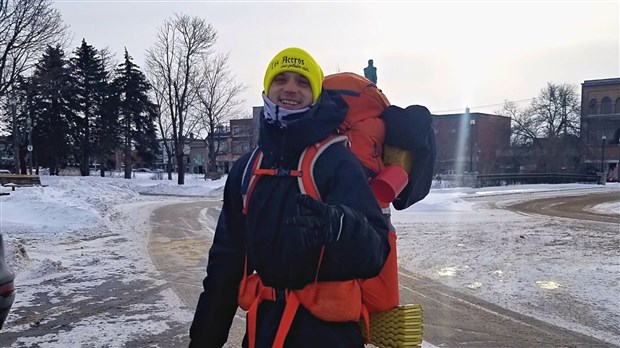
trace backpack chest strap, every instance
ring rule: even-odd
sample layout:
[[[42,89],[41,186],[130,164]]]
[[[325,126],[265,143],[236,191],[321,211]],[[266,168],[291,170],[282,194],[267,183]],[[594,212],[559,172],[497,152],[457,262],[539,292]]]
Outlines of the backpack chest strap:
[[[258,148],[255,149],[247,163],[242,176],[241,190],[243,201],[243,213],[247,215],[249,202],[254,189],[259,179],[263,176],[290,176],[297,177],[300,193],[309,195],[320,201],[321,197],[314,178],[314,165],[321,154],[332,145],[337,143],[348,142],[348,137],[343,135],[333,135],[320,142],[314,144],[306,148],[300,156],[297,169],[272,168],[268,169],[260,168],[263,158],[263,152]]]
[[[294,170],[281,168],[273,169],[261,169],[259,168],[254,171],[254,175],[263,176],[263,175],[272,176],[290,176],[301,177],[303,173],[299,170]]]

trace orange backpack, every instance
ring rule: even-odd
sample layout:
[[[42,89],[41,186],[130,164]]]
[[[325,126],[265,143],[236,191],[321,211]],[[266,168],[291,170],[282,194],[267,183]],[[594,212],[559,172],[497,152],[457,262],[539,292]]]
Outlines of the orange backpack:
[[[369,80],[356,74],[346,72],[326,76],[323,83],[324,88],[338,92],[347,104],[349,108],[344,121],[339,127],[339,133],[348,137],[351,151],[357,156],[365,167],[369,169],[376,175],[384,169],[383,154],[383,145],[385,138],[386,127],[384,122],[380,117],[383,112],[390,104],[384,94]]]
[[[331,145],[346,142],[350,149],[360,160],[364,166],[376,175],[385,168],[383,161],[383,144],[385,136],[385,125],[380,116],[389,105],[389,101],[375,85],[364,77],[351,73],[340,73],[325,77],[324,88],[337,91],[349,106],[345,119],[339,128],[339,133],[309,147],[301,154],[298,169],[286,173],[298,178],[300,192],[321,200],[320,194],[314,180],[313,169],[314,163],[320,154]],[[399,298],[396,244],[396,235],[394,231],[389,231],[389,241],[391,250],[382,270],[378,276],[370,279],[356,279],[347,281],[329,282],[315,281],[302,289],[286,291],[286,304],[283,316],[277,331],[273,347],[282,347],[298,307],[302,305],[314,315],[322,320],[338,322],[364,320],[366,324],[366,338],[370,341],[369,322],[369,313],[388,311],[398,306]],[[247,275],[247,256],[246,254],[245,271],[239,289],[238,303],[241,308],[248,311],[248,338],[250,348],[254,348],[255,340],[256,317],[258,306],[263,300],[275,300],[275,289],[264,286],[258,274]],[[263,154],[257,147],[249,159],[244,172],[242,185],[243,203],[243,213],[247,214],[250,197],[255,186],[261,176],[281,175],[277,169],[260,169]],[[325,248],[322,247],[316,274],[318,273]],[[382,208],[389,209],[389,202],[379,202]]]

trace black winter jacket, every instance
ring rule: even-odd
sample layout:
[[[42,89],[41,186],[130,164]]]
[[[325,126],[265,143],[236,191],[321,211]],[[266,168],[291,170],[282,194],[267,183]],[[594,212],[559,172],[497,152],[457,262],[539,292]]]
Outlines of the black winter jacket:
[[[320,248],[305,247],[300,234],[284,224],[285,219],[297,215],[296,196],[300,191],[295,177],[264,177],[259,180],[251,197],[247,216],[242,215],[241,179],[250,154],[245,154],[233,165],[225,185],[223,205],[208,258],[207,275],[203,282],[204,290],[200,296],[190,333],[191,340],[190,347],[220,347],[225,343],[237,306],[238,285],[242,277],[246,252],[248,257],[248,272],[257,271],[265,285],[280,289],[300,289],[314,281]],[[343,146],[333,144],[318,159],[314,168],[315,181],[324,202],[331,205],[339,205],[345,212],[340,240],[327,248],[319,273],[319,280],[330,281],[370,278],[378,275],[389,253],[388,224],[371,192],[364,169],[353,153]],[[341,98],[325,91],[318,102],[300,118],[283,129],[262,120],[258,144],[264,155],[262,168],[296,169],[301,152],[307,147],[333,134],[344,118],[346,106]],[[286,339],[286,347],[364,347],[358,323],[336,323],[323,321],[313,316],[302,305],[298,311]],[[285,305],[283,301],[262,301],[258,313],[256,348],[271,347]]]

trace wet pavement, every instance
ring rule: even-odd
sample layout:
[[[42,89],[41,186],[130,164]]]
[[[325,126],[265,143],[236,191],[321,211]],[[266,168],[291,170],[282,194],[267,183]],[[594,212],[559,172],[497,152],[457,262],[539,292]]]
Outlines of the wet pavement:
[[[464,293],[459,292],[430,279],[402,270],[400,274],[401,294],[401,303],[414,303],[422,305],[424,313],[424,340],[434,345],[444,347],[613,347],[615,346],[588,336],[575,332],[514,312]],[[201,290],[201,282],[205,274],[208,250],[210,246],[211,234],[219,212],[220,201],[199,201],[195,202],[172,205],[156,210],[151,217],[152,231],[149,248],[154,261],[166,279],[189,308],[194,308]],[[228,346],[239,347],[245,328],[244,312],[239,311],[233,323]]]

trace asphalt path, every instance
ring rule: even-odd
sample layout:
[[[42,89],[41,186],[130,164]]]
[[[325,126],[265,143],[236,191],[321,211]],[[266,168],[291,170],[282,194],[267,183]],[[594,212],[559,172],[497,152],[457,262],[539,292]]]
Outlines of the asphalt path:
[[[152,260],[167,282],[191,311],[195,309],[200,294],[202,290],[202,281],[206,274],[206,270],[208,251],[211,245],[212,235],[220,210],[221,202],[202,200],[188,203],[173,204],[156,209],[151,216],[151,234],[149,238],[149,250]],[[240,347],[245,330],[245,315],[240,309],[233,321],[227,346],[232,347]],[[183,347],[188,345],[189,339],[185,335],[178,346]]]
[[[436,346],[449,347],[614,347],[609,343],[528,317],[474,297],[454,290],[437,282],[401,269],[400,274],[400,285],[401,303],[421,303],[424,313],[424,340]],[[208,251],[221,203],[217,201],[196,201],[190,203],[174,204],[155,210],[151,217],[152,231],[149,242],[149,249],[154,262],[164,277],[188,307],[194,309],[202,288],[201,282],[205,275]],[[605,222],[618,223],[618,217],[586,211],[589,207],[605,202],[618,200],[618,193],[575,194],[551,198],[541,198],[509,205],[505,208],[528,214],[540,214]],[[244,312],[239,311],[234,320],[228,343],[228,347],[239,347],[245,328]]]
[[[570,195],[556,197],[544,198],[508,205],[507,208],[511,210],[524,213],[544,215],[574,219],[614,223],[620,223],[620,217],[616,215],[605,214],[592,211],[590,209],[595,206],[604,203],[618,201],[620,198],[619,192],[606,192],[602,193],[596,193],[584,195]]]

